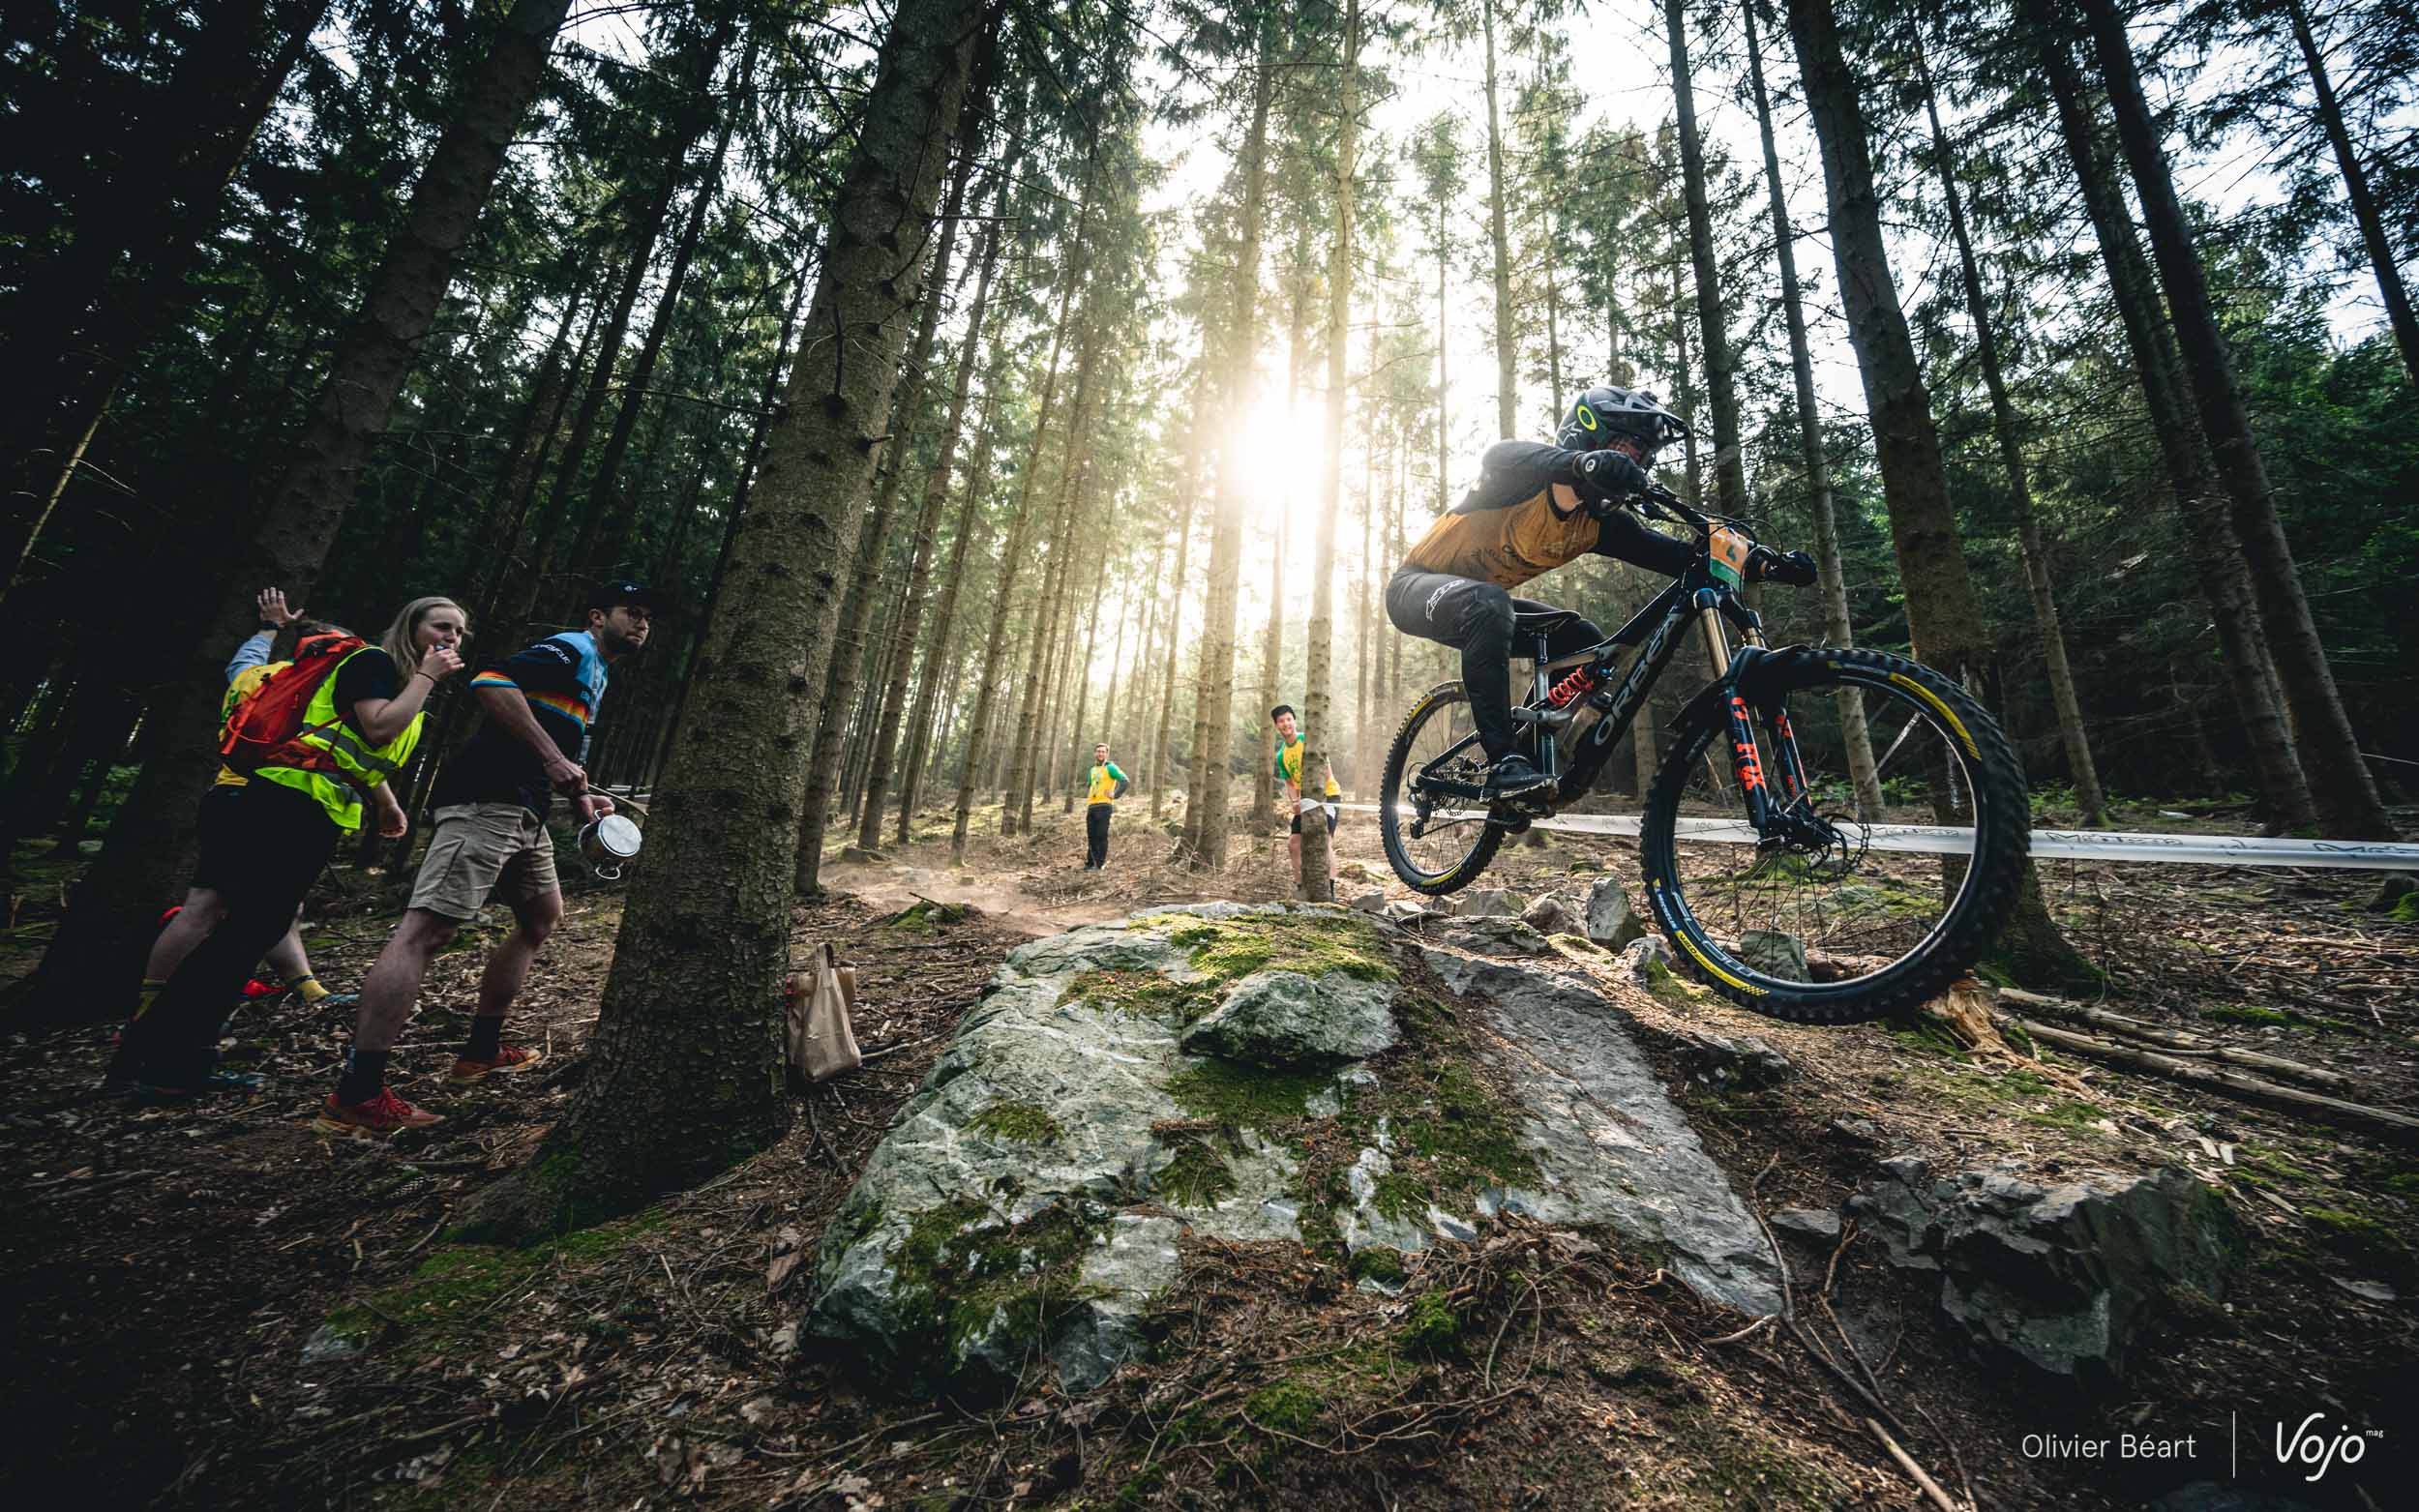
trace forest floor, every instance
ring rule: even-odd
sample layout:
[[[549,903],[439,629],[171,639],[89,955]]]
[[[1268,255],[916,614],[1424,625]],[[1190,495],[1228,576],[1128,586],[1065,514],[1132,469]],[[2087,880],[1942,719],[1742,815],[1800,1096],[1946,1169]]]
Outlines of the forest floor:
[[[185,1108],[134,1109],[93,1097],[105,1027],[0,1041],[0,1495],[16,1506],[209,1506],[880,1508],[1915,1506],[1921,1497],[1821,1367],[1777,1327],[1749,1332],[1618,1247],[1569,1246],[1517,1223],[1417,1258],[1401,1301],[1369,1295],[1292,1245],[1194,1247],[1169,1344],[1080,1400],[1036,1378],[1004,1403],[899,1402],[797,1340],[821,1228],[1007,949],[1032,935],[1170,901],[1286,897],[1284,838],[1242,825],[1226,874],[1208,877],[1165,865],[1171,843],[1129,799],[1104,874],[1081,872],[1082,816],[1041,812],[1036,835],[1002,843],[981,814],[966,867],[948,866],[945,814],[887,862],[829,867],[826,896],[795,911],[799,945],[832,938],[859,967],[864,1069],[793,1099],[793,1127],[771,1150],[630,1219],[518,1253],[451,1245],[448,1217],[534,1147],[577,1088],[620,913],[615,894],[582,890],[515,1016],[515,1037],[549,1050],[544,1070],[462,1090],[443,1083],[493,922],[440,958],[396,1062],[399,1088],[448,1121],[381,1145],[319,1139],[306,1122],[332,1079],[350,1023],[290,1003],[244,1011],[227,1053],[269,1077],[264,1095]],[[1819,1030],[1609,985],[1716,1155],[1759,1208],[1837,1206],[1887,1154],[1921,1153],[1948,1171],[1995,1163],[2043,1182],[2181,1164],[2219,1187],[2255,1243],[2228,1299],[2170,1317],[2114,1400],[2021,1381],[1973,1360],[1937,1321],[1937,1283],[1891,1267],[1851,1224],[1837,1251],[1789,1249],[1801,1315],[1815,1336],[1863,1348],[1907,1450],[1949,1489],[1994,1507],[2130,1505],[2188,1479],[2225,1479],[2228,1432],[2252,1441],[2305,1418],[2384,1432],[2362,1466],[2278,1487],[2314,1505],[2393,1505],[2418,1402],[2419,1183],[2405,1148],[2059,1054],[2023,1067],[1977,1059],[1927,1022]],[[2105,1007],[2353,1076],[2361,1102],[2419,1112],[2419,928],[2363,912],[2375,874],[2045,863],[2050,906],[2109,979]],[[1656,1029],[1689,1025],[1764,1038],[1801,1069],[1783,1087],[1743,1094],[1694,1081]],[[1636,870],[1620,843],[1564,838],[1508,847],[1489,879],[1531,895]],[[2197,1436],[2194,1462],[2065,1462],[2026,1454],[2027,1434]],[[357,984],[392,919],[314,909],[310,944],[330,985]],[[1366,819],[1343,829],[1344,894],[1390,884]],[[963,923],[881,922],[918,897],[978,905]],[[40,905],[15,924],[15,948],[39,948]],[[340,1333],[371,1339],[363,1353],[312,1349]]]

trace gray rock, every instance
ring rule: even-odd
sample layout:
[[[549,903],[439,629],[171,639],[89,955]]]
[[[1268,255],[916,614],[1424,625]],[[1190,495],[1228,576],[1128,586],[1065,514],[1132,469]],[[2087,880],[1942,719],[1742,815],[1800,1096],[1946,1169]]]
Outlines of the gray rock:
[[[1632,906],[1618,877],[1608,875],[1597,879],[1591,886],[1584,910],[1586,937],[1608,949],[1620,951],[1647,934],[1646,926]]]
[[[2123,1378],[2135,1337],[2179,1285],[2221,1300],[2246,1243],[2233,1216],[2209,1187],[2181,1170],[2045,1188],[2004,1171],[1968,1171],[1937,1182],[1920,1158],[1887,1160],[1871,1190],[1849,1199],[1848,1209],[1883,1239],[1894,1264],[1942,1273],[1941,1309],[1977,1343],[2092,1387],[2105,1388]]]
[[[1837,1211],[1793,1207],[1776,1209],[1768,1218],[1773,1229],[1836,1242],[1841,1230],[1841,1221]]]
[[[1604,1226],[1657,1251],[1673,1274],[1711,1299],[1760,1313],[1777,1308],[1777,1275],[1758,1230],[1600,996],[1543,964],[1489,960],[1440,947],[1426,954],[1461,1003],[1490,1082],[1518,1089],[1514,1127],[1536,1173],[1455,1200],[1390,1176],[1401,1154],[1385,1116],[1350,1124],[1366,1141],[1336,1197],[1304,1189],[1290,1129],[1260,1129],[1204,1092],[1263,1100],[1277,1119],[1295,1096],[1302,1119],[1354,1118],[1355,1100],[1392,1086],[1394,1057],[1325,1073],[1220,1070],[1224,1053],[1315,1055],[1327,1064],[1393,1043],[1392,988],[1341,975],[1263,970],[1231,985],[1213,1014],[1189,1025],[1122,980],[1087,985],[1092,971],[1156,972],[1178,983],[1200,979],[1190,955],[1167,937],[1191,919],[1310,914],[1381,940],[1402,939],[1389,927],[1325,904],[1184,906],[1029,943],[1011,952],[918,1090],[903,1105],[824,1234],[815,1261],[816,1295],[802,1327],[899,1387],[978,1396],[1006,1389],[1037,1356],[1052,1361],[1066,1391],[1095,1386],[1146,1349],[1144,1319],[1180,1280],[1179,1244],[1187,1236],[1233,1242],[1299,1242],[1306,1225],[1338,1232],[1351,1247],[1413,1250],[1478,1237],[1487,1217],[1517,1212],[1556,1226]],[[1517,920],[1488,915],[1458,927],[1539,938]],[[1188,1053],[1218,1042],[1220,1058]]]
[[[1522,915],[1523,921],[1542,934],[1585,934],[1585,920],[1582,908],[1569,900],[1558,894],[1546,894],[1534,901]]]
[[[1359,980],[1338,972],[1327,972],[1315,981],[1296,971],[1263,971],[1235,983],[1218,1006],[1184,1031],[1180,1040],[1182,1050],[1269,1068],[1329,1064],[1366,1058],[1395,1045],[1400,1036],[1389,1007],[1395,991],[1390,984]]]
[[[1358,911],[1382,916],[1387,906],[1387,898],[1383,891],[1369,890],[1350,899],[1349,906]]]
[[[1525,903],[1518,894],[1504,889],[1477,888],[1461,893],[1455,901],[1452,911],[1457,917],[1470,918],[1495,916],[1516,919],[1523,913]]]
[[[359,1329],[342,1330],[332,1322],[323,1324],[307,1339],[300,1352],[301,1364],[314,1365],[353,1357],[365,1351],[370,1338],[367,1331]]]
[[[1793,1063],[1758,1036],[1729,1036],[1690,1026],[1667,1031],[1682,1049],[1684,1058],[1701,1079],[1723,1086],[1749,1090],[1775,1086],[1797,1076]]]
[[[1872,1144],[1880,1142],[1882,1136],[1876,1125],[1865,1118],[1849,1116],[1835,1119],[1829,1127],[1844,1138],[1855,1142]]]
[[[2146,1503],[2149,1512],[2315,1512],[2309,1502],[2239,1483],[2199,1480],[2182,1485]]]
[[[1412,927],[1433,916],[1432,911],[1416,901],[1394,900],[1383,904],[1382,915],[1388,922],[1406,927]]]
[[[1667,943],[1659,934],[1632,940],[1621,950],[1618,967],[1628,980],[1643,988],[1651,988],[1657,984],[1658,972],[1668,975],[1674,971],[1674,959]]]
[[[878,849],[850,845],[843,847],[837,859],[845,863],[867,864],[885,864],[888,859],[885,853]]]
[[[1747,964],[1769,975],[1787,981],[1803,983],[1808,980],[1806,947],[1801,939],[1781,931],[1748,930],[1742,933],[1736,954]]]
[[[1629,1034],[1628,1023],[1590,989],[1516,964],[1461,960],[1429,950],[1426,960],[1458,993],[1483,997],[1502,1072],[1517,1087],[1530,1117],[1527,1133],[1541,1174],[1536,1189],[1503,1192],[1498,1207],[1555,1225],[1603,1224],[1633,1241],[1665,1248],[1671,1272],[1709,1299],[1759,1316],[1779,1310],[1778,1275],[1761,1230],[1677,1109]]]
[[[1552,948],[1543,935],[1515,918],[1496,915],[1482,915],[1475,917],[1455,917],[1440,921],[1429,935],[1458,948],[1484,955],[1538,957],[1552,954]]]

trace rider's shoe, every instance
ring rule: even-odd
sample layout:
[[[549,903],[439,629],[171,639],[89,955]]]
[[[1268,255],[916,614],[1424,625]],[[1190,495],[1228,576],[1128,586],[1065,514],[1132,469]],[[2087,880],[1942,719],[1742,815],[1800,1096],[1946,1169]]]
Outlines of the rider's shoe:
[[[1549,785],[1553,779],[1537,771],[1525,757],[1516,753],[1505,756],[1488,768],[1484,790],[1490,799],[1498,799],[1532,790]]]

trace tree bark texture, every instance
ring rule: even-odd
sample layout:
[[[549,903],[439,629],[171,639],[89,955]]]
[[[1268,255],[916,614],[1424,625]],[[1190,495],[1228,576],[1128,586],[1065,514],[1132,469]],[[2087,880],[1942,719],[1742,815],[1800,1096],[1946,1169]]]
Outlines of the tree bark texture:
[[[934,215],[983,15],[973,0],[902,0],[883,42],[860,129],[833,202],[826,252],[804,328],[819,339],[801,353],[729,564],[729,585],[708,627],[688,713],[653,807],[659,835],[630,891],[583,1081],[569,1112],[530,1163],[481,1196],[469,1227],[489,1237],[524,1237],[587,1225],[744,1158],[776,1138],[785,1116],[778,990],[788,964],[796,798],[838,600],[853,541],[845,524],[866,487],[924,276]]]
[[[1663,0],[1683,166],[1684,192],[1705,373],[1713,413],[1717,489],[1721,513],[1743,515],[1748,510],[1734,377],[1735,358],[1729,342],[1712,230],[1708,185],[1703,148],[1694,109],[1684,0]]]
[[[1498,101],[1499,86],[1494,0],[1479,0],[1484,44],[1484,73],[1489,177],[1489,231],[1491,240],[1498,387],[1497,402],[1499,438],[1513,438],[1517,433],[1516,318],[1511,295],[1507,197]]]
[[[2056,105],[2061,131],[2135,361],[2180,527],[2178,535],[2211,612],[2228,689],[2251,755],[2271,825],[2285,829],[2314,827],[2317,815],[2269,667],[2247,564],[2185,393],[2185,385],[2152,271],[2142,253],[2099,127],[2084,101],[2082,83],[2063,37],[2042,32],[2038,48]]]
[[[1790,352],[1818,572],[1818,588],[1823,600],[1827,644],[1847,649],[1856,644],[1846,590],[1828,456],[1823,441],[1805,317],[1803,290],[1794,252],[1795,238],[1787,210],[1763,71],[1753,0],[1742,4],[1751,87],[1757,112]],[[1843,687],[1835,697],[1841,724],[1843,755],[1862,812],[1880,814],[1883,804],[1867,718],[1858,690]]]
[[[985,230],[964,346],[961,352],[932,470],[926,476],[914,528],[914,546],[900,614],[894,626],[889,671],[871,751],[856,844],[868,851],[879,847],[885,801],[921,626],[939,520],[961,438],[1002,242],[1002,221],[1016,169],[1023,158],[1023,140],[1012,132],[1015,139],[1000,171]],[[964,522],[952,555],[952,577],[963,563]],[[955,583],[949,587],[953,608]]]
[[[2084,826],[2105,825],[2105,807],[2066,648],[2016,416],[2004,377],[1994,324],[1964,213],[1952,146],[1942,125],[1927,61],[1920,41],[1915,44],[1915,60],[1965,294],[1992,412],[1993,428],[2010,487],[2010,500],[2057,723]]]
[[[1238,608],[1244,503],[1239,448],[1233,422],[1247,412],[1259,343],[1259,283],[1267,193],[1267,129],[1273,84],[1268,23],[1263,20],[1256,51],[1252,112],[1241,167],[1244,181],[1240,239],[1231,299],[1231,326],[1225,333],[1223,410],[1227,417],[1216,473],[1216,510],[1210,561],[1197,721],[1196,762],[1187,826],[1191,844],[1188,859],[1193,866],[1214,872],[1224,867],[1229,828],[1229,776]]]
[[[2342,111],[2303,0],[2284,0],[2290,24],[2313,84],[2318,113],[2344,182],[2347,199],[2376,280],[2392,332],[2408,378],[2419,387],[2419,326],[2368,178],[2346,130]]]
[[[845,728],[852,712],[867,637],[868,619],[883,563],[885,538],[910,453],[907,435],[918,424],[926,378],[966,193],[980,144],[972,133],[978,105],[970,110],[937,232],[927,293],[904,371],[898,381],[892,430],[902,432],[887,442],[890,462],[863,518],[855,562],[835,633],[821,715],[808,763],[802,798],[794,875],[797,892],[804,897],[819,890],[819,868]]]
[[[2231,517],[2248,557],[2267,641],[2297,726],[2299,748],[2325,835],[2341,839],[2377,839],[2394,833],[2358,745],[2303,591],[2198,257],[2134,61],[2123,21],[2110,0],[2083,0],[2124,152],[2137,190],[2182,357],[2231,508]]]
[[[1324,800],[1324,777],[1333,756],[1333,588],[1336,519],[1342,508],[1342,454],[1344,446],[1354,242],[1354,183],[1357,167],[1359,98],[1359,0],[1347,0],[1333,182],[1333,229],[1329,257],[1326,414],[1328,444],[1319,495],[1314,504],[1316,542],[1308,643],[1300,796],[1309,803]],[[1302,812],[1299,891],[1304,901],[1332,902],[1334,890],[1328,875],[1331,841],[1318,807]]]

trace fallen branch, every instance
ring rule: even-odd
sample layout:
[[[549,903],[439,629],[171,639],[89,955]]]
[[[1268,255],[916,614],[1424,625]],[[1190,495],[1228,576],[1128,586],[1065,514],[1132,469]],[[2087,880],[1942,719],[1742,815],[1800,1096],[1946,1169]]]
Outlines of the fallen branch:
[[[2268,1082],[2238,1072],[2209,1067],[2166,1053],[2118,1044],[2035,1021],[2011,1017],[2011,1021],[2036,1039],[2083,1055],[2208,1089],[2240,1100],[2276,1107],[2410,1142],[2419,1142],[2419,1119],[2392,1111],[2350,1102]]]
[[[2216,1043],[2196,1035],[2062,999],[2015,989],[1997,989],[1997,999],[2030,1008],[2067,1022],[2085,1024],[2164,1048],[2187,1058],[2207,1058],[2243,1066],[2336,1091],[2350,1090],[2353,1079],[2330,1070]]]
[[[1898,1443],[1878,1422],[1868,1417],[1863,1420],[1866,1426],[1877,1438],[1896,1461],[1918,1484],[1931,1500],[1944,1512],[1964,1512],[1960,1505],[1953,1500],[1937,1483]]]

